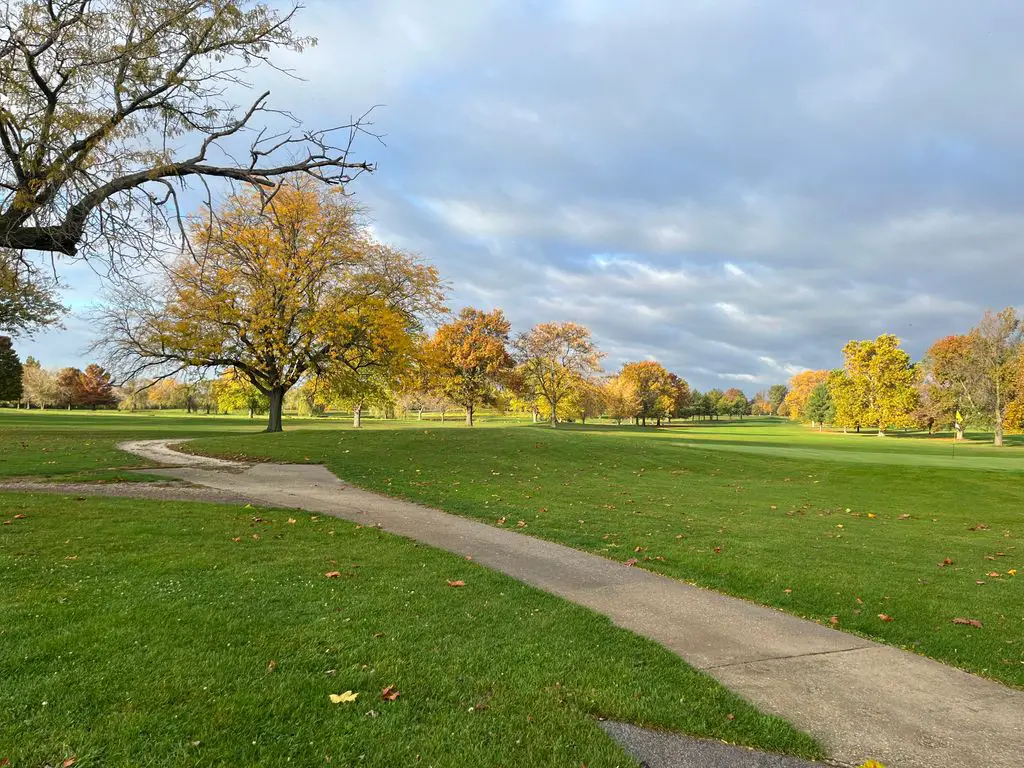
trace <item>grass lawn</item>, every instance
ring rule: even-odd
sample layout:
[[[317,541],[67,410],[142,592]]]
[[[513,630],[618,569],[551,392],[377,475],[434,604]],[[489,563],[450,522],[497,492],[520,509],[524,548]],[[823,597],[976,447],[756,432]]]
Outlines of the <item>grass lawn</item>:
[[[635,556],[643,567],[808,617],[906,648],[1018,686],[1024,686],[1024,547],[1024,450],[965,445],[953,460],[949,441],[820,434],[782,421],[747,421],[656,430],[627,427],[463,429],[310,429],[280,434],[201,440],[194,449],[219,455],[323,463],[347,481],[624,561]],[[952,623],[954,618],[977,619],[981,629]]]
[[[0,559],[0,766],[56,766],[74,755],[77,766],[222,766],[345,765],[390,766],[612,766],[633,764],[593,721],[599,715],[808,756],[821,754],[814,742],[777,719],[763,715],[653,642],[614,627],[604,618],[452,555],[334,519],[284,511],[266,512],[232,506],[1,494]],[[478,443],[420,442],[433,436],[410,432],[332,433],[300,436],[330,452],[350,450],[365,463],[389,450],[445,449],[449,456]],[[549,450],[565,437],[514,429],[499,442],[513,453]],[[464,456],[463,488],[487,487],[484,476],[470,482],[479,465]],[[285,451],[300,434],[253,444]],[[353,703],[332,704],[328,696],[351,690],[359,695]],[[440,466],[409,464],[407,471],[441,472]],[[391,702],[380,697],[388,686],[401,693]]]

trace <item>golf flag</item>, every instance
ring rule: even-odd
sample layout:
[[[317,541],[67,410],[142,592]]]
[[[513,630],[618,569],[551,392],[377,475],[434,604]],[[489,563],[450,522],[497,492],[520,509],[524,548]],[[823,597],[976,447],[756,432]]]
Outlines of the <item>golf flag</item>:
[[[955,414],[955,419],[958,426],[961,426],[963,423],[963,418],[958,409]]]

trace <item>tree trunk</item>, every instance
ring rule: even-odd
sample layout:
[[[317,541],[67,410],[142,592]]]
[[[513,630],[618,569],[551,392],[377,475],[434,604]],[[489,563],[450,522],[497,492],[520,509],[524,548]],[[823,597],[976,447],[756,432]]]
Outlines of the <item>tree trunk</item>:
[[[965,439],[964,434],[964,429],[962,425],[956,422],[954,426],[955,430],[955,441],[962,441]]]
[[[535,405],[532,410],[532,423],[535,423],[534,424],[538,423],[538,411]]]
[[[444,409],[443,408],[440,412],[440,419],[441,423],[445,423],[445,413],[446,413]]]
[[[360,403],[355,406],[353,413],[353,428],[361,428],[362,404]],[[443,421],[443,415],[442,418]]]
[[[552,428],[557,428],[558,424],[557,413],[557,403],[548,403],[551,407],[551,412],[550,423]]]
[[[466,411],[465,420],[466,426],[472,427],[474,424],[474,409],[473,405],[466,406]]]
[[[423,410],[421,407],[418,411],[418,415],[417,419],[418,421],[422,421],[423,414]]]
[[[885,428],[881,424],[878,428],[877,436],[880,437],[886,437]]]
[[[586,416],[585,414],[581,414],[581,424],[585,426],[586,422]]]
[[[255,410],[253,406],[251,404],[248,409],[248,415],[250,419],[253,419],[255,414]]]
[[[1004,446],[1004,436],[1002,420],[998,418],[995,423],[994,434],[994,446]]]
[[[283,432],[282,418],[283,410],[283,401],[286,390],[282,387],[273,388],[269,393],[269,409],[268,424],[266,432],[270,433]]]

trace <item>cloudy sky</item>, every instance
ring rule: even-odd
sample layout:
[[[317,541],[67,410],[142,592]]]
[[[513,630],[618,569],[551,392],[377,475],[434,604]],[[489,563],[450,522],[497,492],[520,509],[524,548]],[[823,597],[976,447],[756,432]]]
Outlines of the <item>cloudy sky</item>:
[[[328,126],[372,106],[386,147],[367,139],[357,149],[380,169],[353,185],[381,237],[434,261],[452,285],[451,305],[504,308],[518,331],[540,321],[571,320],[588,324],[608,356],[609,370],[630,359],[656,358],[700,388],[739,385],[750,393],[805,368],[835,367],[845,340],[895,332],[916,358],[935,337],[968,329],[986,308],[1020,304],[1024,239],[1024,45],[1024,4],[1016,0],[805,0],[629,0],[308,0],[296,26],[321,40],[317,48],[278,59],[305,79],[297,84],[265,72],[252,78],[311,127]],[[83,364],[89,325],[72,316],[65,332],[43,335],[19,348],[52,366]],[[65,269],[66,300],[79,310],[96,300],[97,282],[84,267]]]

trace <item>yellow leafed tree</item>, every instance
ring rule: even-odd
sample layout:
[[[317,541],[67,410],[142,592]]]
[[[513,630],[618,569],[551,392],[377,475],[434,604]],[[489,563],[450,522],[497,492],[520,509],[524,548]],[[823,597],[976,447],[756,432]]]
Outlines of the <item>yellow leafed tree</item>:
[[[304,376],[344,376],[388,369],[397,357],[410,354],[422,329],[422,316],[442,309],[442,288],[435,269],[398,250],[371,239],[359,225],[353,205],[342,195],[306,180],[292,179],[264,206],[256,192],[237,193],[194,226],[192,237],[197,251],[182,256],[171,269],[162,296],[154,299],[147,288],[124,289],[104,315],[104,345],[117,368],[136,372],[150,368],[232,368],[269,400],[268,432],[280,431],[284,394]]]

